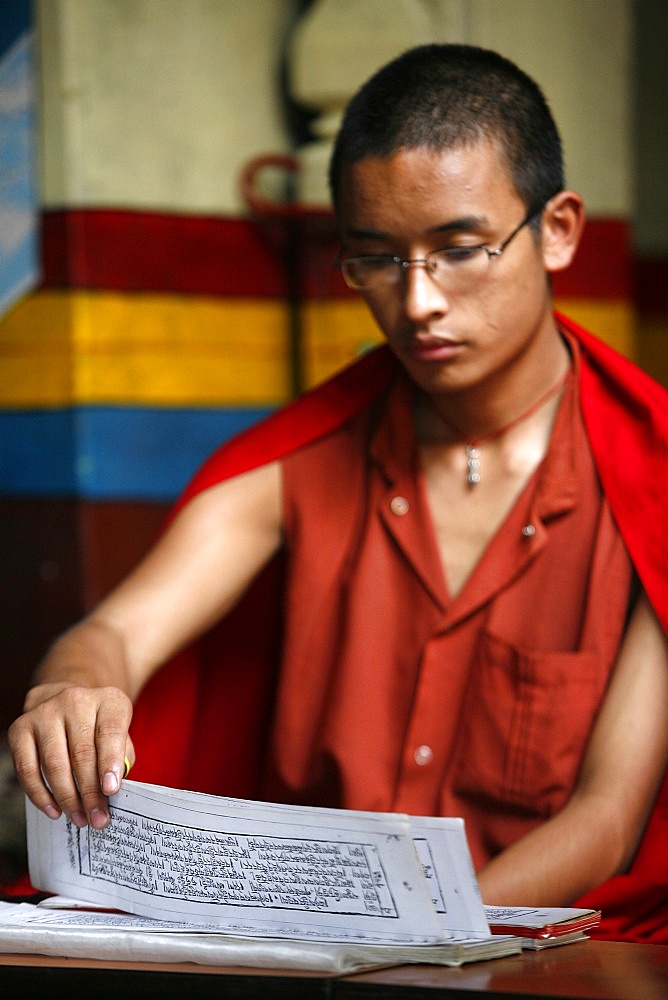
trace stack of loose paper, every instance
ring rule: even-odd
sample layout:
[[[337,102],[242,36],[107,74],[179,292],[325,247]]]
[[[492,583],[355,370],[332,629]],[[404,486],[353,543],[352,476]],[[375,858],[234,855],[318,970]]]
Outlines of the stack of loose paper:
[[[78,829],[65,816],[53,823],[27,802],[28,849],[31,881],[36,888],[88,903],[91,907],[44,908],[27,904],[4,904],[0,909],[0,951],[33,952],[67,956],[290,968],[337,972],[409,962],[453,965],[519,952],[521,938],[491,934],[476,882],[462,820],[284,806],[218,797],[127,781],[110,801],[111,821],[106,830]]]

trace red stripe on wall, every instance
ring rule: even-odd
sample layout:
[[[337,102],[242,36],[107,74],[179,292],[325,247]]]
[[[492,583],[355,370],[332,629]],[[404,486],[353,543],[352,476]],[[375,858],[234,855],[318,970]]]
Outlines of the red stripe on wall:
[[[554,275],[553,287],[556,295],[562,297],[601,300],[630,300],[632,296],[632,283],[633,263],[629,221],[621,219],[599,218],[587,220],[581,243],[573,264],[565,271]]]
[[[82,209],[44,212],[42,222],[43,285],[47,287],[176,293],[233,297],[336,297],[351,294],[331,265],[339,248],[333,216],[324,213],[302,216],[293,220],[204,217],[128,211]],[[619,219],[593,219],[588,222],[575,262],[567,271],[554,275],[554,289],[557,296],[595,300],[626,300],[632,297],[632,263],[629,222]]]
[[[42,250],[43,282],[46,287],[177,293],[220,296],[281,297],[287,293],[282,232],[243,219],[219,218],[108,210],[45,211],[42,221]]]

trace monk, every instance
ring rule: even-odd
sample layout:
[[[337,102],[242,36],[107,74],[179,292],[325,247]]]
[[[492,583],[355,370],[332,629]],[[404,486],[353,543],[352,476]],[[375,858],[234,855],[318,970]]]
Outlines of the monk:
[[[254,582],[279,559],[281,570],[274,594],[280,619],[267,676],[269,733],[252,793],[268,799],[349,808],[463,816],[485,903],[563,906],[628,869],[638,851],[668,760],[668,675],[665,498],[668,414],[666,391],[554,309],[549,277],[571,264],[586,220],[582,199],[564,183],[560,135],[537,83],[499,54],[468,46],[432,45],[411,50],[376,73],[351,100],[335,145],[330,186],[342,243],[338,263],[346,282],[362,295],[388,343],[214,456],[183,498],[156,546],[132,574],[87,617],[52,645],[9,735],[16,771],[30,800],[47,815],[102,829],[109,821],[108,801],[135,760],[130,719],[166,663],[229,618]],[[248,666],[235,645],[235,662],[216,698],[198,699],[208,740],[222,746],[243,738],[229,721]],[[179,729],[158,736],[158,747],[179,741]],[[147,703],[159,734],[160,699]],[[207,684],[218,668],[198,665]],[[254,616],[248,630],[257,632],[265,619]]]

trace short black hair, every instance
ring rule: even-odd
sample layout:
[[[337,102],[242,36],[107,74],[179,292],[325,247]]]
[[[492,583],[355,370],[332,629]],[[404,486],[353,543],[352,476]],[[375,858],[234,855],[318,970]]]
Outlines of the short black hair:
[[[564,186],[563,154],[559,132],[544,95],[534,80],[509,60],[495,52],[473,46],[454,44],[429,44],[410,49],[377,71],[349,102],[332,153],[329,178],[333,203],[337,206],[342,168],[369,156],[386,157],[401,149],[423,148],[438,151],[488,140],[496,143],[506,157],[514,186],[528,209],[539,209]]]

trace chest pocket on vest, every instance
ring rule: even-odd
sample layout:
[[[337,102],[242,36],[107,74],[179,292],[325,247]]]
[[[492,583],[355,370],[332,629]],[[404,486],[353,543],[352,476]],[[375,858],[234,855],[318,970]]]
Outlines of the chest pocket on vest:
[[[455,793],[461,796],[492,805],[514,807],[529,816],[547,817],[563,805],[571,792],[592,724],[606,685],[607,671],[599,656],[591,652],[533,652],[515,648],[496,636],[483,634],[465,698],[453,769]]]

